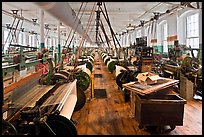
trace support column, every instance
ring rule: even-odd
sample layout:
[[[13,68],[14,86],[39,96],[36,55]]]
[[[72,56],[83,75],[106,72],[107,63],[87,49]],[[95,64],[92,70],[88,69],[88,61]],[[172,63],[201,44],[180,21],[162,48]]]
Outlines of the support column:
[[[38,47],[37,39],[38,35],[36,33],[34,36],[34,47]]]
[[[60,38],[60,23],[61,22],[57,21],[57,25],[58,35],[58,60],[60,60],[61,52]]]
[[[45,48],[45,44],[44,31],[44,11],[42,10],[40,10],[40,45],[41,53]]]

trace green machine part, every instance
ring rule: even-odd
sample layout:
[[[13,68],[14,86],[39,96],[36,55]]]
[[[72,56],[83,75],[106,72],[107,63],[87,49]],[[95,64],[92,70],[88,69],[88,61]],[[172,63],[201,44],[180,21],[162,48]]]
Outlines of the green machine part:
[[[77,85],[80,89],[84,91],[87,90],[90,84],[91,79],[90,78],[88,74],[86,72],[82,71],[81,73],[74,75],[74,78],[77,79]]]
[[[116,66],[114,66],[118,64],[117,63],[116,61],[111,61],[108,65],[108,70],[112,73],[116,68]]]
[[[185,57],[183,61],[182,62],[182,67],[192,67],[192,63],[193,59],[190,57]]]

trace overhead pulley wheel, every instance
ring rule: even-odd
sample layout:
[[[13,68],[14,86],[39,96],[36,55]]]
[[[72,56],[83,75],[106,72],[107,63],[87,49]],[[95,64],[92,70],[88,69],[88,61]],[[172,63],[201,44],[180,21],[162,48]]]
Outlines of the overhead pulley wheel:
[[[46,127],[41,125],[40,128],[40,135],[53,135],[53,134],[52,132],[53,132],[57,135],[68,136],[73,135],[77,135],[77,131],[75,126],[72,121],[63,116],[59,115],[49,115],[46,121],[46,123],[49,127],[50,128],[46,128]],[[50,132],[51,129],[53,131],[51,132]]]

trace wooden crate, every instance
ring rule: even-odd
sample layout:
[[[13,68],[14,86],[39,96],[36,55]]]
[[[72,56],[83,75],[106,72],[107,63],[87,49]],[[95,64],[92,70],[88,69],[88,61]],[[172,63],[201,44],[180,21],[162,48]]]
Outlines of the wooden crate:
[[[186,102],[186,100],[182,98],[175,94],[168,94],[160,96],[157,95],[157,96],[154,95],[144,96],[134,93],[135,99],[135,117],[139,124],[145,126],[163,126],[167,125],[174,126],[178,125],[181,126],[183,125],[184,105]]]
[[[186,99],[187,100],[193,99],[194,94],[193,87],[194,86],[192,82],[185,77],[184,76],[180,76],[180,96]]]

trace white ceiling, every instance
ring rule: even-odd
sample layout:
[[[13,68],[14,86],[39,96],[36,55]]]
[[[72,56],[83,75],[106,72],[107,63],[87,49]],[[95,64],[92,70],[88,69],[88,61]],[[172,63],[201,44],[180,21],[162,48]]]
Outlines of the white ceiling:
[[[133,25],[139,25],[141,19],[146,21],[150,20],[150,18],[154,16],[153,12],[158,12],[163,13],[168,9],[170,9],[180,4],[180,2],[105,2],[107,9],[111,25],[115,33],[120,33],[125,30],[125,29],[130,22]],[[40,11],[39,7],[32,2],[2,2],[2,21],[2,25],[6,25],[4,24],[8,23],[12,24],[13,18],[3,15],[3,11],[7,11],[11,13],[11,9],[12,10],[18,9],[20,11],[18,13],[20,16],[21,12],[23,17],[29,20],[31,20],[34,18],[38,18],[37,22],[40,23],[40,16],[39,11]],[[86,6],[84,13],[81,20],[82,25],[86,28],[87,23],[93,7],[98,2],[84,2],[83,5],[82,9]],[[45,23],[50,24],[48,25],[52,28],[56,28],[57,24],[57,19],[51,16],[47,13],[45,11]],[[96,31],[95,24],[96,15],[95,13],[92,21],[91,24],[93,25],[89,27],[88,35],[89,35],[93,42],[95,42],[95,29]],[[68,2],[68,3],[76,13],[77,14],[79,10],[80,6],[82,2]],[[104,18],[102,12],[101,14],[101,18],[103,23],[105,27],[106,32],[109,36],[111,34],[108,27],[107,23]],[[23,27],[29,29],[34,29],[35,31],[39,31],[35,27],[31,27],[31,24],[27,23],[28,24],[25,23]],[[102,6],[103,11],[105,11],[103,5]],[[95,11],[94,12],[98,9],[97,8],[93,10]],[[79,18],[81,14],[80,12],[79,16]]]

